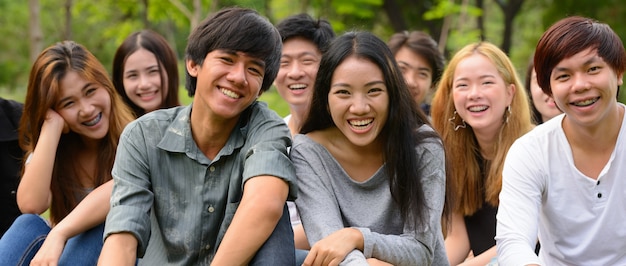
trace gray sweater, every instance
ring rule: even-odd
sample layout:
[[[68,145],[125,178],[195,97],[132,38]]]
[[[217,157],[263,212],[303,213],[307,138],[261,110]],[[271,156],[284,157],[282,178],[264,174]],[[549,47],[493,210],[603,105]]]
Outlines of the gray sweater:
[[[348,254],[341,265],[368,265],[365,258],[376,258],[395,265],[449,265],[445,251],[441,226],[441,216],[444,202],[445,184],[444,151],[440,144],[426,143],[416,148],[419,161],[414,165],[421,168],[425,176],[420,177],[426,194],[425,196],[430,211],[427,218],[428,228],[424,231],[409,230],[402,221],[399,208],[393,201],[389,187],[389,182],[384,165],[372,176],[364,182],[356,182],[348,176],[341,166],[323,146],[304,135],[296,135],[290,155],[296,168],[299,192],[296,202],[307,237],[311,245],[334,232],[347,227],[356,228],[362,232],[364,240],[364,251],[354,250]]]

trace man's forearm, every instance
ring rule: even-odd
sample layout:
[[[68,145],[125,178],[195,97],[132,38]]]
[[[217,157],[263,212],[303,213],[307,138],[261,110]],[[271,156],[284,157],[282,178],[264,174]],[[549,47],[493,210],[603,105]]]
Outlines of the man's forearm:
[[[106,238],[98,261],[99,266],[117,265],[124,266],[132,266],[136,264],[137,244],[137,239],[130,233],[123,232],[121,233],[111,234]]]

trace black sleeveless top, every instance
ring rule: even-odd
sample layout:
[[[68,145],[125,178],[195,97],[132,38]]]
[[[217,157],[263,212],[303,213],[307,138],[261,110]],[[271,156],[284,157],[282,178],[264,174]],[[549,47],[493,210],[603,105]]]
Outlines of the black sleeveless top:
[[[480,254],[497,244],[495,243],[496,226],[496,220],[497,208],[487,203],[483,203],[483,205],[473,214],[469,216],[465,216],[464,219],[470,244],[470,248],[475,256]],[[485,160],[478,153],[476,158],[480,168],[480,173],[482,177],[482,194],[484,198],[485,187],[484,184],[486,177],[486,165],[490,162]]]

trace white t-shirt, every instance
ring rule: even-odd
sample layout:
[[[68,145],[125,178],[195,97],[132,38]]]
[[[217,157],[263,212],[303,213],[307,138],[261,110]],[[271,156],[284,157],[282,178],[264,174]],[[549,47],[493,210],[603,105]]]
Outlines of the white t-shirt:
[[[288,208],[290,215],[291,222],[292,226],[295,226],[301,224],[301,220],[295,202],[291,201],[287,201]],[[291,113],[283,119],[287,126],[291,117]],[[288,147],[288,152],[290,151],[290,147]]]
[[[575,167],[572,152],[561,125],[564,115],[562,114],[546,122],[520,138],[511,146],[504,164],[503,175],[503,182],[497,219],[496,239],[497,243],[498,259],[500,265],[521,265],[530,264],[553,265],[626,265],[626,117],[622,122],[616,145],[607,164],[603,168],[597,180],[587,177]],[[542,246],[538,257],[533,251],[538,238]],[[621,108],[625,108],[623,104],[619,104]]]

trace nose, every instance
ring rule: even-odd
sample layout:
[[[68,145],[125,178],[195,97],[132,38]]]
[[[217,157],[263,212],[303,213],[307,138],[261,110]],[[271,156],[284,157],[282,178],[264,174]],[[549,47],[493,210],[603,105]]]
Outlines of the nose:
[[[366,114],[370,112],[370,105],[368,100],[365,96],[355,95],[353,99],[352,103],[350,107],[350,112],[354,114],[360,115],[361,114]]]
[[[584,74],[581,74],[577,73],[572,75],[573,82],[573,86],[572,89],[576,92],[581,92],[585,91],[589,88],[589,84]]]
[[[477,99],[481,98],[481,91],[479,86],[475,85],[470,85],[469,92],[468,90],[468,95],[469,99]]]
[[[289,69],[287,75],[289,78],[297,80],[297,79],[301,78],[304,74],[302,68],[299,63],[295,62],[289,67]]]
[[[80,115],[87,117],[91,116],[93,112],[95,109],[94,105],[90,102],[92,101],[85,100],[81,100],[83,101],[80,101]]]
[[[245,65],[242,63],[235,63],[232,68],[231,66],[229,73],[227,75],[227,80],[228,80],[237,86],[245,86],[248,84],[246,75],[245,70],[246,72]]]
[[[413,89],[416,88],[417,85],[416,80],[414,77],[415,74],[411,72],[409,72],[404,75],[405,81],[409,88]]]
[[[140,89],[144,89],[149,87],[149,78],[145,75],[141,74],[140,76],[139,74],[139,82],[138,86]]]

